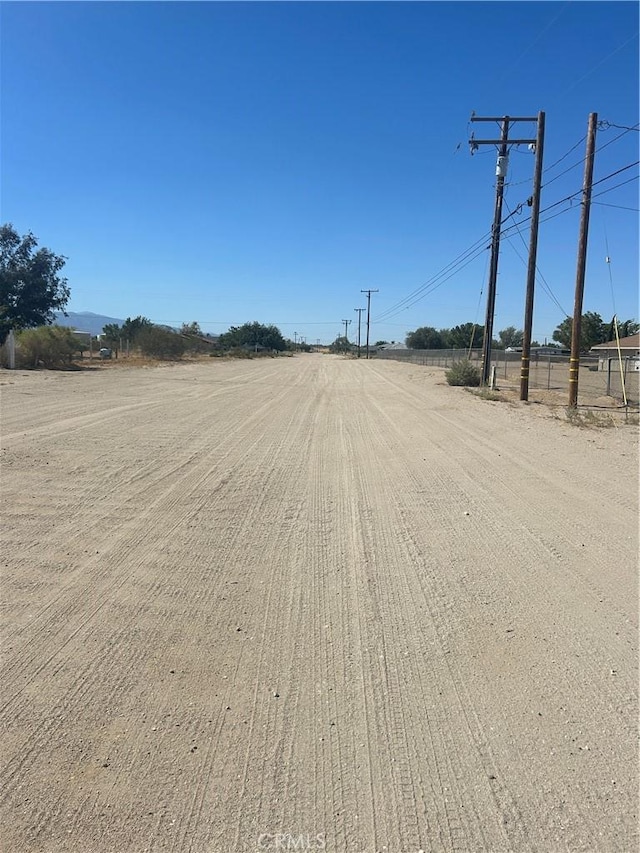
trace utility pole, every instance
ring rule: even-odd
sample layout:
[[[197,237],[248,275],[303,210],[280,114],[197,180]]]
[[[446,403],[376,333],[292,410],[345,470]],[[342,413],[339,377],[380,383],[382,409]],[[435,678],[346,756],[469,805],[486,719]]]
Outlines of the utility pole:
[[[370,310],[371,294],[379,292],[378,289],[369,289],[367,290],[361,289],[361,292],[367,294],[368,303],[367,306],[367,323],[366,346],[366,359],[369,359],[370,355],[369,350],[370,320]]]
[[[490,372],[491,351],[497,280],[504,186],[508,167],[508,145],[529,144],[536,143],[534,139],[508,139],[510,124],[517,122],[536,122],[538,117],[480,117],[472,116],[470,122],[501,122],[501,139],[475,139],[473,133],[469,142],[472,155],[481,144],[499,145],[496,169],[496,194],[492,230],[491,253],[483,347],[482,385],[488,384]]]
[[[344,319],[340,321],[345,324],[345,330],[344,335],[346,343],[348,343],[348,330],[347,328],[349,324],[353,321]]]
[[[581,333],[581,322],[586,264],[587,247],[595,148],[595,142],[597,123],[597,112],[589,115],[583,184],[581,217],[578,250],[573,321],[572,326],[571,349],[569,372],[569,407],[577,408]]]
[[[354,309],[358,314],[358,325],[357,348],[357,357],[360,358],[361,356],[361,318],[362,312],[366,310],[365,308],[356,308]]]
[[[537,137],[535,145],[535,161],[533,185],[530,240],[527,276],[527,285],[525,301],[525,313],[523,333],[523,345],[521,363],[520,401],[528,401],[531,338],[532,334],[533,314],[538,236],[544,140],[545,124],[545,113],[541,111],[538,115],[537,128]]]
[[[297,333],[298,332],[294,331],[294,351],[298,350],[297,349]]]

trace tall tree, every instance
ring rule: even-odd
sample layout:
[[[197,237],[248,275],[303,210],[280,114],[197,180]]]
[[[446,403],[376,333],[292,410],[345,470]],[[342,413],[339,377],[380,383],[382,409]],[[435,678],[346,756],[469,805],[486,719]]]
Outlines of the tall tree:
[[[482,344],[484,331],[484,327],[469,322],[454,327],[451,329],[441,331],[446,348],[459,349],[468,349],[471,347],[479,348]]]
[[[624,321],[617,321],[618,332],[618,336],[622,338],[636,334],[640,331],[640,325],[634,319],[629,319]],[[615,323],[613,318],[611,322],[607,327],[606,339],[603,343],[614,341],[616,337]]]
[[[607,342],[608,334],[608,326],[603,321],[600,315],[594,312],[588,312],[582,315],[581,322],[581,329],[580,352],[588,352],[592,346],[602,343]],[[552,336],[554,340],[560,343],[564,348],[571,348],[572,328],[572,317],[567,317],[563,322],[558,325]]]
[[[106,342],[116,353],[116,357],[117,357],[120,345],[120,342],[123,336],[122,327],[115,323],[107,324],[103,327],[103,334]]]
[[[330,352],[335,353],[343,353],[350,352],[353,346],[346,336],[339,336],[329,345]]]
[[[513,326],[510,326],[498,332],[498,345],[501,349],[505,349],[508,347],[522,347],[524,334],[523,330],[517,329]]]
[[[0,226],[0,344],[4,343],[11,329],[19,330],[54,323],[55,311],[64,310],[71,295],[66,279],[58,275],[66,261],[65,257],[54,253],[46,247],[38,248],[37,238],[30,232],[21,237],[11,223]]]
[[[250,323],[246,323],[239,327],[232,326],[226,333],[220,335],[219,342],[221,347],[228,349],[239,347],[260,347],[271,350],[282,351],[286,350],[287,344],[279,329],[273,325],[265,325],[255,321]]]
[[[202,336],[204,335],[197,321],[194,321],[190,323],[183,323],[179,332],[183,335]]]
[[[131,344],[133,344],[140,333],[145,329],[149,329],[154,325],[151,320],[143,316],[139,315],[134,318],[127,317],[122,326],[122,336],[123,340],[127,340]]]
[[[414,331],[407,334],[405,341],[408,348],[415,349],[439,349],[444,346],[441,333],[433,327],[420,327]]]

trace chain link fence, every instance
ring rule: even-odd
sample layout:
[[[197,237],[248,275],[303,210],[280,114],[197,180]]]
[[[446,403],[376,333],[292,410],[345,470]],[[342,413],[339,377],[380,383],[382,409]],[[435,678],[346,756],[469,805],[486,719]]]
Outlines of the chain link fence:
[[[640,361],[636,358],[622,356],[622,373],[618,358],[601,358],[583,355],[580,360],[579,383],[579,397],[588,398],[610,397],[620,403],[624,402],[625,391],[628,404],[635,406],[640,405]],[[530,365],[529,389],[563,392],[569,393],[569,356],[532,351]],[[387,349],[376,352],[376,358],[396,360],[426,366],[439,367],[445,369],[451,366],[454,361],[469,359],[480,368],[482,364],[482,350],[443,349],[433,350]],[[517,352],[493,351],[492,364],[496,369],[496,381],[502,388],[520,388],[521,354]]]

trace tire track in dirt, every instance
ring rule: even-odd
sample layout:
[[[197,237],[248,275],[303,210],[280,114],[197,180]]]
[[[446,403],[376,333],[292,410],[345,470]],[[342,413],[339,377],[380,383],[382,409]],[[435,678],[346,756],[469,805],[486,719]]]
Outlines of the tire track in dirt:
[[[6,479],[15,500],[6,533],[12,560],[5,572],[7,702],[0,715],[7,784],[1,795],[5,848],[28,853],[257,852],[260,838],[322,836],[328,850],[349,853],[467,851],[623,850],[635,847],[634,653],[633,613],[621,590],[631,590],[631,540],[619,538],[632,519],[633,491],[625,483],[612,512],[581,497],[578,518],[567,527],[564,493],[579,493],[602,476],[603,467],[584,473],[573,449],[556,472],[555,424],[532,425],[520,464],[517,449],[527,412],[489,413],[480,401],[427,384],[422,398],[402,368],[309,355],[288,360],[99,375],[90,386],[79,377],[64,385],[73,408],[60,397],[62,384],[41,387],[43,403],[22,419],[51,429],[7,441]],[[90,414],[89,386],[104,404],[154,402],[105,421],[98,443],[91,422],[56,436],[55,420]],[[619,561],[605,590],[591,561],[608,552]],[[530,494],[558,485],[545,504],[530,508]],[[9,388],[9,421],[17,422],[20,396]],[[575,484],[564,489],[566,473],[575,473]],[[618,441],[606,436],[598,440],[606,449]]]
[[[607,651],[603,643],[605,634],[600,639],[600,649],[595,654],[592,646],[593,638],[586,644],[580,638],[581,626],[576,623],[576,632],[571,641],[580,650],[581,666],[581,672],[579,678],[573,678],[571,673],[568,669],[569,683],[566,687],[567,699],[566,703],[569,707],[573,704],[571,700],[573,692],[586,694],[584,700],[590,710],[584,716],[588,719],[591,714],[604,721],[611,718],[611,712],[617,713],[622,712],[628,716],[629,726],[633,725],[631,720],[636,718],[629,705],[633,692],[628,680],[625,685],[620,684],[619,689],[616,681],[607,685],[607,690],[599,694],[592,691],[585,692],[585,685],[603,683],[603,665],[602,656],[606,661]],[[419,479],[415,473],[415,456],[406,457],[406,470],[404,479],[407,484],[412,483],[412,487],[397,493],[397,501],[401,504],[408,504],[406,515],[415,521],[421,503],[425,500],[424,490],[419,488],[420,484]],[[545,596],[547,600],[547,608],[550,613],[557,604],[558,590],[563,593],[568,609],[569,593],[556,584],[556,588],[547,589],[549,578],[537,578],[535,583],[529,583],[531,599],[540,602],[541,596]],[[475,528],[473,532],[475,541],[479,539],[484,553],[490,555],[493,546],[495,554],[495,544],[500,543],[501,535],[500,528],[495,526],[491,530],[491,519],[494,515],[484,515],[480,522],[480,529]],[[459,631],[464,634],[465,624],[465,619],[473,619],[473,613],[465,613],[458,608],[456,614],[453,610],[447,614],[445,626],[449,632],[455,632],[457,624]],[[452,493],[452,483],[446,480],[455,474],[458,467],[454,459],[450,458],[446,471],[441,471],[441,481],[435,490],[435,494]],[[401,432],[412,429],[410,423],[404,422],[401,429],[398,424],[393,422],[378,406],[378,409],[394,429],[397,434],[393,441],[397,456],[401,456],[397,449],[401,442]],[[473,506],[474,510],[471,514],[482,514],[478,508],[479,502],[470,501],[468,494],[465,501],[460,499],[465,496],[461,492],[458,496],[458,507]],[[413,548],[416,559],[424,553],[425,543],[416,539],[414,531],[409,537],[415,541]],[[440,577],[436,572],[430,572],[425,576],[430,582],[427,598],[433,599],[434,594],[433,581]],[[523,562],[524,554],[516,551],[511,555],[517,559],[510,559],[506,562],[515,568]],[[586,825],[592,822],[585,809],[579,809],[580,818]],[[434,459],[431,454],[428,458],[429,463],[428,478],[432,479],[434,475]],[[459,477],[461,481],[468,484],[468,476],[463,466],[460,466]],[[566,826],[564,830],[559,822],[556,827],[557,837],[567,837]],[[611,692],[618,694],[617,707],[612,707],[610,703]],[[474,714],[472,702],[464,701],[463,707],[468,709],[467,713]],[[450,525],[447,534],[453,540],[457,532]],[[585,841],[574,838],[576,847],[571,849],[580,849]],[[484,592],[479,599],[490,603],[491,596]],[[423,446],[427,447],[432,441],[428,431]],[[516,849],[522,849],[523,839],[516,839]],[[519,594],[515,583],[512,588],[514,596],[517,600]],[[522,587],[522,581],[528,578],[520,574],[518,578],[518,585]],[[630,673],[634,670],[633,658],[628,660]],[[458,602],[463,604],[465,599],[463,588]],[[439,595],[442,599],[446,598],[447,593],[441,589]],[[437,449],[442,451],[442,440],[436,442]],[[443,545],[442,551],[445,558],[447,548]],[[460,527],[462,519],[458,518],[456,527]],[[619,648],[618,655],[623,654],[625,649]],[[597,825],[592,823],[593,831],[597,830]],[[504,562],[501,558],[494,557],[493,562],[498,559]],[[425,404],[425,412],[429,418],[428,411]],[[503,572],[501,581],[506,580]],[[465,684],[467,678],[459,682]],[[544,615],[541,620],[544,626]],[[513,615],[510,621],[513,625]],[[600,775],[606,776],[606,771]],[[545,806],[541,804],[543,812]],[[511,503],[508,510],[511,512]],[[437,508],[433,506],[434,513]],[[502,550],[501,543],[498,548]],[[451,423],[454,428],[456,423]],[[411,528],[407,527],[407,533]],[[610,642],[608,636],[606,642]],[[594,661],[589,660],[590,656]]]
[[[404,844],[410,849],[467,849],[471,838],[476,849],[501,849],[504,838],[485,839],[479,814],[487,814],[487,801],[477,805],[464,783],[466,778],[482,778],[470,759],[473,742],[468,732],[465,746],[464,726],[455,739],[450,737],[452,716],[461,717],[462,704],[456,710],[448,688],[439,713],[431,713],[437,725],[425,725],[422,713],[415,714],[418,708],[434,706],[433,684],[423,680],[420,669],[413,667],[416,658],[427,659],[429,667],[434,665],[433,648],[426,649],[423,641],[416,633],[416,624],[430,631],[433,645],[437,614],[431,610],[432,625],[424,625],[424,615],[414,606],[419,597],[414,573],[403,571],[406,561],[395,513],[380,512],[376,497],[380,483],[375,475],[376,444],[371,426],[371,411],[367,410],[367,418],[354,418],[352,424],[364,425],[351,442],[350,453],[355,453],[355,448],[372,447],[371,457],[352,467],[359,481],[354,506],[354,526],[360,527],[361,547],[367,569],[366,597],[376,602],[372,624],[379,625],[377,645],[384,689],[378,703],[379,727],[388,740],[389,752],[386,760],[395,792],[397,824],[387,828],[388,836],[376,839],[377,844]],[[443,686],[455,681],[448,669],[440,680]],[[447,661],[445,647],[436,654],[436,660]],[[367,607],[360,606],[360,612],[367,612]],[[462,772],[457,765],[467,766]]]
[[[108,592],[127,582],[129,569],[127,556],[150,537],[149,528],[144,522],[163,512],[172,515],[177,508],[182,511],[170,521],[169,531],[179,528],[194,510],[191,497],[222,468],[224,474],[218,485],[234,473],[227,468],[227,458],[236,458],[241,445],[247,452],[262,439],[256,436],[247,448],[244,432],[235,433],[213,451],[208,450],[206,437],[200,440],[195,450],[189,450],[186,458],[162,467],[157,474],[157,463],[149,462],[143,472],[135,472],[124,485],[129,487],[126,499],[117,506],[118,519],[106,519],[105,526],[118,528],[118,536],[109,533],[107,542],[100,550],[100,559],[85,560],[71,579],[23,630],[17,629],[12,636],[12,643],[18,641],[22,633],[26,633],[25,641],[31,646],[31,660],[40,659],[39,647],[32,640],[33,633],[50,635],[51,631],[59,624],[58,609],[72,593],[75,604],[66,608],[65,632],[73,625],[72,612],[82,613],[82,620],[77,632],[105,606]],[[288,392],[284,389],[257,407],[245,421],[245,431],[262,421],[265,415]],[[42,668],[50,663],[49,659],[40,662],[38,671],[30,672],[28,659],[21,658],[20,668],[23,681],[29,680]],[[99,567],[105,558],[121,567],[119,572],[100,578]],[[72,527],[78,523],[74,521],[61,526],[60,535],[63,541],[72,538]],[[86,595],[80,597],[78,586],[79,576]],[[87,594],[101,602],[94,606],[87,599]],[[188,438],[191,443],[199,430],[192,430]],[[11,681],[11,670],[8,670],[5,685]],[[72,631],[67,641],[72,640],[76,632]],[[144,509],[139,508],[144,494]],[[11,699],[5,699],[4,707]]]
[[[449,462],[463,472],[467,490],[464,496],[468,502],[474,491],[478,508],[487,499],[493,502],[496,518],[505,507],[511,515],[517,515],[516,529],[529,539],[529,547],[536,547],[542,556],[549,552],[583,584],[588,584],[595,604],[605,601],[623,617],[637,619],[636,613],[627,606],[636,598],[637,586],[627,573],[617,571],[619,566],[624,570],[628,565],[630,532],[638,509],[637,496],[627,496],[627,491],[612,491],[607,483],[598,484],[598,504],[608,506],[609,500],[625,512],[619,519],[608,517],[607,526],[616,525],[619,534],[603,539],[600,525],[588,524],[593,510],[593,494],[588,482],[572,482],[549,473],[557,468],[556,460],[544,472],[526,457],[526,446],[519,449],[518,453],[510,451],[503,436],[501,442],[485,436],[481,429],[471,430],[462,418],[455,420],[429,407],[428,401],[383,375],[384,381],[390,382],[410,403],[414,411],[430,419],[443,420],[450,433],[445,439],[441,430],[429,436],[430,441],[447,455]],[[616,571],[615,584],[596,583],[583,571],[577,572],[570,553],[585,547],[594,555],[589,565],[601,566],[609,562]],[[524,494],[521,485],[531,477],[540,482],[539,491],[543,501],[530,500],[531,490]],[[572,522],[567,524],[567,506],[572,509]],[[614,589],[621,589],[617,600],[610,595]],[[450,438],[455,434],[455,444]]]

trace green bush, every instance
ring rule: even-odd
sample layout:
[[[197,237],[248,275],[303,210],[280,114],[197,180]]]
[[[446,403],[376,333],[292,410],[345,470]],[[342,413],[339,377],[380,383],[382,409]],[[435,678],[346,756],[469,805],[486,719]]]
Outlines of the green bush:
[[[445,374],[448,384],[454,386],[479,387],[481,380],[481,374],[479,368],[474,365],[468,360],[454,361],[451,367]]]
[[[185,353],[185,340],[181,335],[156,326],[150,326],[142,329],[137,333],[136,344],[144,356],[166,360],[180,360]]]
[[[16,363],[19,368],[31,368],[44,367],[50,369],[68,367],[71,363],[73,355],[78,351],[78,341],[70,329],[54,325],[37,327],[19,332],[16,336]]]

